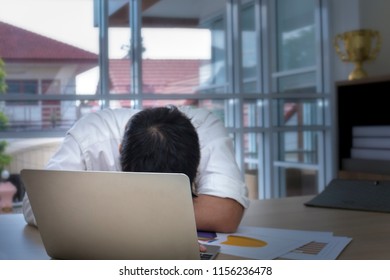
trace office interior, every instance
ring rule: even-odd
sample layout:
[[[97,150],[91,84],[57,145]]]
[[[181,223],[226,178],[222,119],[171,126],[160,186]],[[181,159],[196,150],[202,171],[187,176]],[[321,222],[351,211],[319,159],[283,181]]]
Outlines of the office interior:
[[[45,11],[42,17],[38,14],[31,19],[17,20],[29,13],[29,1],[18,0],[24,4],[0,13],[0,57],[3,62],[3,77],[6,87],[0,95],[0,138],[7,143],[4,153],[11,156],[11,161],[1,167],[8,170],[15,185],[20,185],[18,174],[24,168],[43,168],[72,124],[86,114],[106,108],[142,108],[172,104],[207,108],[221,118],[234,141],[236,158],[249,189],[249,197],[253,200],[317,194],[323,190],[332,179],[339,177],[343,162],[339,150],[339,117],[356,103],[353,99],[343,100],[343,108],[338,107],[338,92],[340,87],[355,86],[354,91],[360,92],[359,115],[364,119],[375,113],[375,103],[382,104],[381,99],[374,96],[375,90],[384,91],[389,79],[390,31],[387,27],[389,2],[384,0],[165,0],[115,0],[51,1],[37,0],[33,3]],[[354,61],[342,60],[336,51],[335,44],[345,53],[345,42],[336,36],[346,32],[363,29],[378,31],[381,39],[372,38],[372,44],[379,49],[372,60],[362,63],[368,77],[351,81],[347,78],[354,68]],[[21,201],[23,193],[22,187],[14,198],[16,203]],[[388,125],[390,120],[384,116],[377,124]],[[360,174],[376,173],[376,170],[358,170]],[[367,85],[381,83],[373,92]],[[342,157],[350,158],[350,146]],[[160,54],[153,54],[152,49],[160,50]],[[59,37],[62,33],[67,34],[66,39]],[[375,121],[363,123],[375,126]],[[386,170],[379,175],[386,177]]]

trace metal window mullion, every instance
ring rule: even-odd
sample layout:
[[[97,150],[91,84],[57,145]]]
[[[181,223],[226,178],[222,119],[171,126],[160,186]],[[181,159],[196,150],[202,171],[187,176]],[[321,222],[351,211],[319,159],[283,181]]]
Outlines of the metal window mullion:
[[[141,35],[142,21],[142,11],[141,7],[142,5],[141,0],[129,0],[129,20],[131,35],[130,48],[131,70],[131,87],[130,92],[133,94],[138,95],[134,107],[139,109],[142,105],[142,59],[142,39]]]
[[[322,61],[321,59],[322,81],[322,92],[329,94],[328,100],[324,100],[323,107],[324,105],[323,113],[325,126],[331,126],[331,131],[324,131],[321,138],[322,144],[322,152],[319,156],[319,161],[325,163],[321,170],[323,171],[319,175],[319,187],[318,192],[322,191],[330,180],[337,175],[337,164],[332,164],[336,162],[337,152],[334,148],[336,146],[334,143],[337,134],[335,125],[336,114],[336,110],[332,110],[335,106],[335,94],[331,94],[334,90],[334,84],[331,78],[331,54],[333,50],[332,45],[328,42],[332,42],[332,38],[329,37],[330,31],[330,22],[329,20],[330,0],[320,0],[319,7],[321,34],[320,43],[321,41],[321,53]]]
[[[234,28],[233,15],[232,17],[233,12],[233,8],[235,0],[226,0],[226,15],[225,13],[226,22],[225,29],[226,27],[226,37],[225,41],[226,47],[226,65],[227,63],[226,71],[227,81],[231,81],[226,84],[227,92],[234,93],[234,86],[235,82],[234,77],[235,77],[234,73],[234,69],[236,65],[234,63],[234,57],[235,47],[233,43],[234,41]],[[227,103],[225,109],[225,113],[227,116],[225,125],[229,127],[235,127],[234,110],[234,99],[227,99]]]
[[[231,82],[232,80],[231,88],[234,94],[239,94],[233,101],[234,125],[239,131],[236,138],[235,148],[236,156],[239,165],[243,174],[245,170],[244,153],[244,143],[243,139],[244,135],[243,128],[243,100],[240,94],[242,94],[242,55],[241,46],[242,42],[241,37],[241,0],[228,0],[227,18],[228,26],[227,30],[228,34],[228,45],[230,48],[229,57],[231,73]]]
[[[99,83],[99,93],[102,101],[101,105],[101,109],[107,107],[109,102],[105,99],[109,94],[109,74],[108,51],[108,0],[100,0],[98,9],[99,11],[98,15],[99,19],[99,78],[100,82]]]
[[[317,92],[324,93],[328,91],[326,88],[329,83],[325,83],[330,80],[326,78],[324,74],[329,71],[329,64],[326,59],[329,55],[324,55],[325,53],[329,54],[329,50],[323,40],[326,34],[329,34],[324,21],[325,10],[327,9],[327,1],[317,0],[315,10],[316,35],[317,58]],[[317,182],[318,192],[322,191],[327,182],[326,177],[331,178],[332,176],[327,175],[327,170],[331,169],[327,162],[333,162],[334,157],[332,157],[332,153],[328,153],[325,138],[327,136],[325,130],[317,133],[317,159],[319,167],[318,170]],[[327,123],[326,118],[327,118],[324,103],[326,101],[322,101],[322,107],[318,111],[324,118],[323,124],[325,127]],[[333,139],[331,136],[327,139]]]

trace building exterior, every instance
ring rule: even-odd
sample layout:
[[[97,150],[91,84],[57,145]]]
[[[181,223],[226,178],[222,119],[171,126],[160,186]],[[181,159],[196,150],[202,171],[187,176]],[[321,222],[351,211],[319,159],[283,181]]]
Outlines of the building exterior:
[[[10,125],[13,129],[25,128],[34,129],[40,129],[44,127],[55,127],[59,125],[73,122],[76,117],[76,111],[66,102],[61,102],[57,100],[36,100],[36,96],[49,95],[70,95],[76,93],[76,76],[98,65],[98,55],[75,47],[0,21],[0,56],[5,63],[7,89],[6,94],[13,97],[15,101],[7,101],[2,104],[4,110],[9,119]],[[33,99],[26,101],[25,97]]]

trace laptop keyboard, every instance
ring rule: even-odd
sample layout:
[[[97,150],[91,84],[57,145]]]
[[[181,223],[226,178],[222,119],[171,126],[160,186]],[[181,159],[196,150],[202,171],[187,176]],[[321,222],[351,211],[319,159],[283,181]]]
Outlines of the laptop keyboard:
[[[216,245],[209,245],[203,244],[206,248],[207,250],[203,252],[200,252],[200,259],[203,260],[211,260],[216,258],[220,250],[220,246]]]
[[[212,259],[213,255],[214,254],[206,253],[200,253],[200,259],[203,260],[208,260]]]

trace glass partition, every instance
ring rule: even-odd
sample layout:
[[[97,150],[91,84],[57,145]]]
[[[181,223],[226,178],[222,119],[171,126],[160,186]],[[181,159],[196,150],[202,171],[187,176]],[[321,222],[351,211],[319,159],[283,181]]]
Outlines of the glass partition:
[[[283,179],[280,164],[288,164],[287,168],[314,169],[318,180],[323,179],[325,159],[323,137],[325,121],[327,98],[322,91],[323,77],[321,59],[319,8],[322,4],[319,0],[275,1],[247,0],[200,0],[192,1],[172,0],[148,1],[110,0],[56,1],[5,0],[0,10],[0,57],[4,63],[3,70],[6,87],[0,95],[0,136],[9,144],[7,150],[13,153],[22,142],[37,140],[52,137],[60,140],[67,130],[83,115],[105,108],[145,108],[171,104],[206,108],[218,116],[224,123],[234,142],[238,165],[248,180],[254,183],[253,198],[269,198],[278,196],[278,191],[289,185],[281,185]],[[19,166],[13,166],[12,172],[18,172]]]
[[[278,71],[284,71],[307,67],[310,66],[315,66],[316,56],[316,51],[315,40],[316,36],[315,13],[316,2],[312,0],[296,0],[292,1],[288,0],[276,0],[277,18],[277,33]]]

